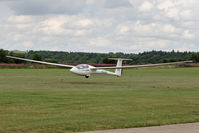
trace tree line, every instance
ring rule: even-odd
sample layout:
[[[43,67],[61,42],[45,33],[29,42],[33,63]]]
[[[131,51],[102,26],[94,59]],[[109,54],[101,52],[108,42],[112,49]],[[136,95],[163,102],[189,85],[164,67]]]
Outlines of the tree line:
[[[174,50],[169,52],[161,51],[152,51],[144,52],[136,54],[132,53],[120,53],[122,52],[115,53],[109,52],[111,53],[92,53],[76,52],[72,52],[52,51],[35,51],[31,50],[26,52],[21,52],[11,51],[0,49],[0,63],[17,63],[17,64],[21,63],[25,63],[24,61],[16,60],[7,58],[6,55],[17,56],[17,57],[26,58],[51,62],[58,63],[87,63],[108,64],[112,64],[116,62],[107,59],[111,57],[122,58],[126,58],[134,60],[132,61],[128,61],[127,64],[137,64],[158,63],[162,63],[179,61],[190,60],[194,60],[195,62],[199,62],[199,53],[193,52],[184,52],[174,51]]]

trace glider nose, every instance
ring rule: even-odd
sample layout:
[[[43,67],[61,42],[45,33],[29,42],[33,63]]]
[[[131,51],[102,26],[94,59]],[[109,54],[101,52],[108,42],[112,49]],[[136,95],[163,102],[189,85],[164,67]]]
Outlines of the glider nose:
[[[70,69],[70,72],[77,73],[77,69],[78,68],[74,67]]]
[[[71,72],[74,72],[75,70],[74,66],[73,68],[70,69]]]

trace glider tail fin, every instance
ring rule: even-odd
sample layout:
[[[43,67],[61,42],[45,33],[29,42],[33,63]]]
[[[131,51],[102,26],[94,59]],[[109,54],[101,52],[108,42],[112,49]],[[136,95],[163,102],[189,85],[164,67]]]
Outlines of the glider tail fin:
[[[116,67],[121,67],[123,62],[123,61],[127,60],[131,60],[133,59],[129,59],[117,58],[108,58],[111,60],[117,60],[117,63]],[[115,73],[117,76],[121,76],[122,74],[122,69],[115,69]]]

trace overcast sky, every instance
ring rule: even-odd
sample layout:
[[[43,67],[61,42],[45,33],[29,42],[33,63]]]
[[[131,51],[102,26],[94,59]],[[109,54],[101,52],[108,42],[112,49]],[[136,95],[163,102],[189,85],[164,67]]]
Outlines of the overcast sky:
[[[0,48],[11,50],[17,49],[20,50],[49,50],[90,52],[116,52],[135,53],[153,50],[160,50],[169,51],[173,49],[181,51],[199,51],[199,0],[0,0]]]

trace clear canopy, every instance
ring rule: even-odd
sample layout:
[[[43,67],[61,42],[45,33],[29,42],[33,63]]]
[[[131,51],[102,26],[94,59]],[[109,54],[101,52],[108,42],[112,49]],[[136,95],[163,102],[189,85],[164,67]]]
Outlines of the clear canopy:
[[[81,65],[77,65],[76,68],[81,69],[85,69],[89,68],[89,65],[85,64],[79,64]]]

